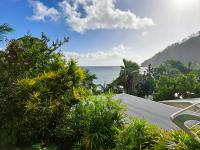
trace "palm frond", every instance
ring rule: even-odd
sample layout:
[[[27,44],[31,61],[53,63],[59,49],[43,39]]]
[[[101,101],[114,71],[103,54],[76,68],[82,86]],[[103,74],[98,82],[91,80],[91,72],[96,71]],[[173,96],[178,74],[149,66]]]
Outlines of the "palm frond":
[[[8,24],[4,23],[5,24],[0,25],[0,41],[2,41],[5,36],[5,34],[6,34],[10,32],[14,31],[13,28],[11,28]]]

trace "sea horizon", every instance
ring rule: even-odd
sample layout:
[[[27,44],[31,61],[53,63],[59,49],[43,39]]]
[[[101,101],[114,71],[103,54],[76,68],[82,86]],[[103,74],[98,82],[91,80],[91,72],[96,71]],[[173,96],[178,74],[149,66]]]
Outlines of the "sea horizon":
[[[109,84],[113,82],[111,81],[114,81],[119,75],[121,67],[119,66],[80,66],[88,70],[91,74],[95,74],[97,77],[96,81],[95,79],[94,82],[94,83],[98,85],[99,84],[103,85],[105,84]],[[141,75],[146,69],[145,67],[141,67],[140,71]]]
[[[88,71],[92,74],[95,74],[97,77],[96,81],[95,79],[94,82],[95,84],[99,84],[103,85],[105,84],[109,84],[118,77],[118,76],[120,72],[120,66],[81,66],[84,68],[88,70],[90,70]]]

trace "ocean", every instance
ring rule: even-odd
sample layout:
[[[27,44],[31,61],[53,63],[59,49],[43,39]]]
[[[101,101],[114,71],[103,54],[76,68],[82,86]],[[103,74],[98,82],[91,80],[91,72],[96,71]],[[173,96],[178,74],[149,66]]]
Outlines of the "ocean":
[[[83,67],[87,69],[88,69],[91,74],[96,74],[97,78],[97,80],[94,80],[94,83],[97,84],[102,84],[102,85],[111,83],[114,80],[119,76],[120,70],[120,66],[86,66],[88,67]],[[140,70],[140,74],[142,74],[148,69],[145,67],[141,67]]]
[[[97,80],[94,80],[94,83],[97,84],[108,84],[110,83],[118,77],[120,72],[120,66],[86,66],[88,67],[83,67],[87,69],[88,69],[91,74],[96,74],[97,78]]]

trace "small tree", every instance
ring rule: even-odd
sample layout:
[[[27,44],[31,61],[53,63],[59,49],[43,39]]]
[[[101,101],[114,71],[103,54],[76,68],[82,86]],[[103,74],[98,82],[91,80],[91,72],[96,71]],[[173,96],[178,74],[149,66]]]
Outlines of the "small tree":
[[[194,74],[190,74],[192,73],[185,75],[179,75],[174,77],[170,77],[165,75],[161,76],[159,80],[157,81],[156,86],[156,90],[154,94],[154,100],[160,101],[161,100],[169,100],[183,98],[192,98],[199,97],[200,95],[200,85],[198,81],[197,80],[197,76]]]

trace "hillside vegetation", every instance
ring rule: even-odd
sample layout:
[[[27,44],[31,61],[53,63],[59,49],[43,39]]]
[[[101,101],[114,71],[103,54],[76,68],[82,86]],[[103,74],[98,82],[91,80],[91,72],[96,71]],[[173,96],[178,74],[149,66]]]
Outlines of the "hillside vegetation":
[[[185,64],[188,64],[189,62],[193,62],[191,63],[200,65],[200,32],[196,33],[198,34],[194,34],[183,40],[181,41],[183,42],[176,43],[169,46],[162,51],[158,53],[151,58],[143,62],[142,65],[143,67],[147,67],[150,63],[153,67],[156,67],[168,60],[176,60],[180,61]]]

